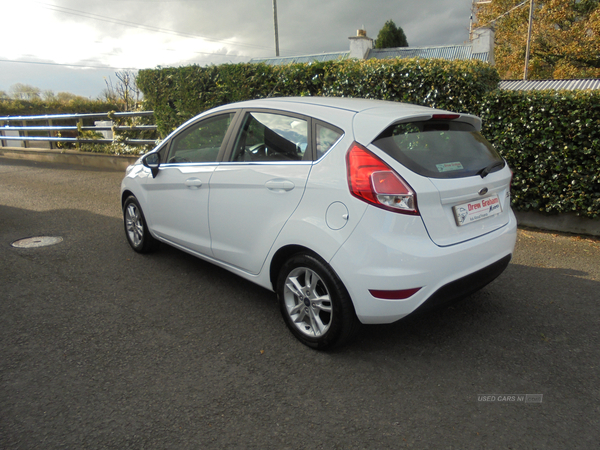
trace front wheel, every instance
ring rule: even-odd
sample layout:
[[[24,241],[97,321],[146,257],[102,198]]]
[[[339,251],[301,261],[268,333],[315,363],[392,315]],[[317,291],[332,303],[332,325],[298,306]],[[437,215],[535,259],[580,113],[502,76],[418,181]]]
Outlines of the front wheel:
[[[359,323],[350,296],[339,278],[328,264],[319,258],[309,254],[298,254],[291,257],[282,267],[279,274],[277,285],[277,291],[281,312],[286,324],[296,338],[309,347],[320,349],[324,349],[345,344],[355,333],[359,327]]]
[[[148,229],[146,221],[138,201],[134,196],[129,196],[126,200],[123,207],[124,226],[127,239],[130,245],[136,252],[143,253],[148,253],[154,251],[158,248],[159,242],[152,237]]]

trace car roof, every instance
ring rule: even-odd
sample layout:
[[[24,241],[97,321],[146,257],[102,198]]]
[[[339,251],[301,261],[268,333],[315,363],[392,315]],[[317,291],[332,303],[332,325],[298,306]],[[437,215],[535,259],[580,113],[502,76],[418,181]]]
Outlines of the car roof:
[[[264,99],[250,100],[227,105],[230,107],[255,108],[260,107],[271,107],[275,106],[282,107],[291,107],[295,104],[309,105],[330,108],[341,109],[357,113],[372,109],[376,109],[393,106],[397,112],[411,113],[424,110],[432,110],[432,108],[411,104],[381,100],[359,98],[341,97],[328,97],[307,96],[303,97],[277,97]]]
[[[338,113],[346,113],[352,115],[353,129],[355,139],[364,145],[368,145],[385,129],[392,124],[409,120],[428,120],[439,114],[458,114],[449,111],[406,103],[390,101],[359,98],[339,97],[325,97],[307,96],[305,97],[279,97],[244,101],[221,106],[214,109],[213,111],[232,109],[275,109],[309,115],[327,121],[328,117],[327,109],[332,112],[331,119]],[[460,114],[460,121],[470,123],[478,132],[481,128],[481,119],[475,116],[467,114]],[[333,120],[333,125],[339,125]]]

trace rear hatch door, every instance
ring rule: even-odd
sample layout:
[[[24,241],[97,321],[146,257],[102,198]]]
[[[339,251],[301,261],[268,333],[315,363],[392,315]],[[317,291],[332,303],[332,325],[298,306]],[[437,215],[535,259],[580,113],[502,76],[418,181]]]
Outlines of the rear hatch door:
[[[430,194],[428,198],[420,199],[417,192],[419,210],[430,237],[437,245],[446,246],[466,241],[491,232],[506,225],[510,218],[510,172],[507,168],[483,179],[479,176],[452,180],[429,179],[437,190],[437,198]]]
[[[426,228],[433,242],[440,246],[447,246],[473,239],[505,226],[510,220],[510,182],[512,174],[504,161],[492,146],[477,130],[479,123],[470,115],[461,120],[463,116],[450,114],[446,115],[434,115],[427,119],[406,120],[391,125],[375,139],[370,147],[392,166],[416,191],[418,208]]]

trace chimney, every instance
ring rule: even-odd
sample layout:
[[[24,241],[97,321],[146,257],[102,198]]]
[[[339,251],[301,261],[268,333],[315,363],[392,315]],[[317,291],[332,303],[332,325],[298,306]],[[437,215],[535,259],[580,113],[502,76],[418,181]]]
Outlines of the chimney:
[[[349,57],[359,59],[366,59],[369,52],[369,50],[373,48],[373,40],[367,36],[367,32],[363,29],[359,29],[356,36],[349,37],[350,41],[350,53]]]
[[[472,49],[472,53],[488,53],[488,63],[494,66],[494,41],[495,33],[491,28],[484,27],[473,30]]]

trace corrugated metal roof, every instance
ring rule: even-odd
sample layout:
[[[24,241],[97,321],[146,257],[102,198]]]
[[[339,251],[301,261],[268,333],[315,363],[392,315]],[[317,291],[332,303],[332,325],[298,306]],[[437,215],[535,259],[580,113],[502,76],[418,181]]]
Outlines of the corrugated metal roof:
[[[462,60],[476,59],[487,62],[489,57],[488,52],[480,53],[473,53],[471,44],[465,45],[440,46],[436,47],[406,47],[382,49],[370,49],[366,59],[410,58],[417,57],[431,59]]]
[[[250,60],[250,63],[264,63],[270,65],[281,65],[297,63],[323,62],[326,61],[347,59],[350,51],[345,51],[343,52],[333,52],[310,55],[264,58],[254,58]]]
[[[465,45],[440,46],[436,47],[409,47],[378,49],[370,49],[365,59],[413,58],[418,57],[430,59],[463,60],[475,59],[487,62],[489,57],[488,52],[480,53],[473,53],[471,44]],[[335,52],[310,55],[282,57],[260,58],[254,58],[249,61],[252,63],[265,63],[271,65],[279,65],[295,63],[305,63],[317,61],[321,62],[324,61],[347,59],[350,52],[347,51],[343,52]]]
[[[499,83],[499,88],[503,90],[511,90],[515,91],[519,90],[523,91],[540,90],[596,90],[600,89],[600,79],[571,79],[569,80],[504,80]]]

